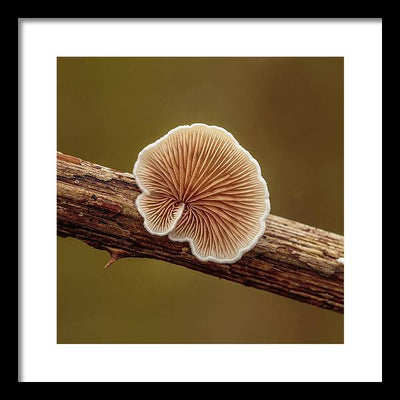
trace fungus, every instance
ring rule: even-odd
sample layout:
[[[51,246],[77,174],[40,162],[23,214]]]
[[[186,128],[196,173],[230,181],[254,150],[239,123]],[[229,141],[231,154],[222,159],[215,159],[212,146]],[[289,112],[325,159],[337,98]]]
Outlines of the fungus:
[[[245,252],[253,248],[265,231],[265,221],[270,211],[269,195],[267,185],[262,176],[259,164],[237,141],[232,134],[220,127],[196,123],[175,128],[140,152],[133,171],[137,183],[142,192],[136,199],[136,205],[139,212],[144,219],[144,226],[148,232],[154,235],[167,235],[172,241],[189,242],[192,254],[201,261],[211,261],[221,263],[233,263],[240,259]]]

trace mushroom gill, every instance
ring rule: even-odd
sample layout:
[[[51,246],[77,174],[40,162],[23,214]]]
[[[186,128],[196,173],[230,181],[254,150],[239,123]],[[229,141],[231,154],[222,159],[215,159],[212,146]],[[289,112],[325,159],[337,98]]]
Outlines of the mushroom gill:
[[[233,263],[254,246],[265,230],[265,222],[270,210],[269,193],[258,163],[246,150],[242,148],[233,136],[223,128],[201,124],[193,124],[177,127],[141,151],[135,164],[133,173],[142,192],[137,198],[136,205],[144,220],[144,226],[153,235],[168,235],[172,241],[188,241],[193,255],[202,261],[210,261],[222,263]]]

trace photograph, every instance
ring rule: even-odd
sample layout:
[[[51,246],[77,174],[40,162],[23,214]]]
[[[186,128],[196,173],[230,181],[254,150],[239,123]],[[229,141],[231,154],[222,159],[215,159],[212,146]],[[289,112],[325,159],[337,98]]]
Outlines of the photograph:
[[[57,56],[57,344],[344,344],[344,57],[80,57]]]

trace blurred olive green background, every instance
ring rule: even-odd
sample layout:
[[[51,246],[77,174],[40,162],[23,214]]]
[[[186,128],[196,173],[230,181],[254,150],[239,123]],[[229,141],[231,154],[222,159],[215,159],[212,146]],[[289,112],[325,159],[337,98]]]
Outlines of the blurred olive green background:
[[[272,213],[340,234],[343,228],[343,58],[312,58],[58,58],[57,102],[58,106],[58,150],[87,160],[123,171],[131,172],[139,151],[178,125],[200,122],[225,127],[258,160],[270,190]],[[75,239],[58,239],[58,343],[343,343],[343,315],[235,283],[222,280],[169,263],[144,259],[122,259],[105,271],[108,253],[94,249]]]

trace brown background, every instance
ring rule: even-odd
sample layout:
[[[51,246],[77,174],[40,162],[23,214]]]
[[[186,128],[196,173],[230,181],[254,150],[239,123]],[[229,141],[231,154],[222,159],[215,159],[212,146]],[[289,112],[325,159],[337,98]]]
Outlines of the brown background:
[[[123,171],[131,172],[139,150],[178,125],[200,122],[221,126],[230,131],[259,162],[270,191],[272,213],[343,235],[343,58],[58,58],[58,77],[58,150],[87,160]],[[108,260],[108,253],[96,250],[74,239],[58,239],[58,343],[343,343],[343,316],[289,299],[215,278],[172,264],[146,259],[121,259],[107,270],[102,269]]]

